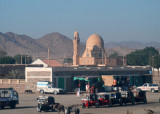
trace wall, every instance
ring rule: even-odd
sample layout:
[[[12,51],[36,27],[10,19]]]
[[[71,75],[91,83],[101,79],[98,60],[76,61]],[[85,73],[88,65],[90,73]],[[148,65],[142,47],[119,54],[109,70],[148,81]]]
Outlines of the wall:
[[[113,75],[102,75],[102,79],[103,79],[105,87],[106,86],[112,86],[113,84]]]
[[[0,79],[0,88],[8,88],[12,87],[13,88],[19,93],[24,93],[24,92],[26,88],[26,83],[24,79]]]
[[[48,81],[52,82],[53,86],[55,87],[59,87],[59,85],[64,85],[63,89],[67,91],[71,91],[73,86],[72,80],[74,79],[70,76],[53,76],[52,69],[53,68],[47,67],[48,68],[40,67],[42,68],[38,67],[40,68],[32,67],[26,67],[25,74],[26,88],[31,90],[35,92],[36,92],[37,86],[37,82],[40,81]],[[63,77],[64,82],[60,82],[59,79],[62,79]]]
[[[79,65],[95,65],[95,58],[93,57],[79,57]]]
[[[31,89],[32,91],[36,92],[37,86],[37,82],[40,81],[48,81],[52,82],[52,68],[37,67],[26,67],[25,71],[25,75],[26,87],[27,89]]]
[[[153,84],[157,84],[160,85],[160,70],[159,68],[159,72],[158,74],[158,69],[154,69],[156,68],[152,69],[152,75],[153,73],[152,78]]]

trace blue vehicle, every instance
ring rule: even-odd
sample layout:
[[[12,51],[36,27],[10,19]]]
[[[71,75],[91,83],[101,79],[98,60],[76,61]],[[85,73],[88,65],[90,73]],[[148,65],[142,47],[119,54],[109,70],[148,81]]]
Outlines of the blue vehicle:
[[[12,88],[0,88],[0,108],[2,109],[7,106],[9,106],[11,108],[15,108],[17,103],[18,104],[19,104],[19,100],[18,93],[16,92],[17,91]]]

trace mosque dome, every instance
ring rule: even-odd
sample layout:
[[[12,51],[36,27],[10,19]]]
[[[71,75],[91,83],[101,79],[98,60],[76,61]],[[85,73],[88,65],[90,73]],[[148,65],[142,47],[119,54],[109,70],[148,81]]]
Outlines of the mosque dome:
[[[88,49],[92,49],[96,46],[101,49],[104,49],[104,42],[101,36],[97,34],[92,34],[92,35],[88,37],[88,39],[86,43],[86,48]]]

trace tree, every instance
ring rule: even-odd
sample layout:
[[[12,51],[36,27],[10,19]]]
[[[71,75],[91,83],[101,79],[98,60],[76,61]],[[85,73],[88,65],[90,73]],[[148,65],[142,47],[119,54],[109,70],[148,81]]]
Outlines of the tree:
[[[32,61],[32,57],[27,55],[24,55],[18,54],[14,56],[15,61],[16,59],[16,64],[21,64],[21,58],[22,60],[22,64],[30,64]]]
[[[2,50],[0,50],[0,57],[7,56],[7,52]]]
[[[108,57],[118,57],[119,56],[117,52],[115,52],[113,53]]]
[[[12,70],[9,72],[10,73],[6,75],[6,78],[15,79],[24,79],[25,77],[25,71],[23,70],[15,69],[17,70]]]
[[[0,57],[0,64],[15,64],[15,59],[13,57],[7,56],[3,56],[5,57]]]
[[[160,55],[157,55],[153,56],[153,61],[152,66],[155,68],[159,69],[160,67]]]
[[[127,64],[130,65],[138,65],[142,66],[147,65],[151,65],[152,56],[159,55],[159,52],[153,47],[147,47],[142,50],[136,50],[135,52],[131,52],[131,53],[127,55]]]
[[[71,58],[65,58],[64,61],[64,63],[72,63],[73,61],[73,59]]]
[[[157,56],[153,56],[152,65],[153,67],[158,69],[158,77],[159,75],[160,62],[160,55],[155,55]]]

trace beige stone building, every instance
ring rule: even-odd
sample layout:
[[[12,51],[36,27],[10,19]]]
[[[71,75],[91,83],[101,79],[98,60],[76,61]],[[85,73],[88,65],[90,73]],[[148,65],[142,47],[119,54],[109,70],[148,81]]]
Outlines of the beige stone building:
[[[95,65],[97,66],[102,65],[106,66],[106,53],[104,47],[104,42],[101,36],[97,34],[93,34],[90,36],[89,37],[86,43],[86,48],[82,56],[83,57],[80,57],[79,52],[79,46],[80,40],[78,32],[76,31],[74,34],[73,43],[74,47],[73,48],[73,66],[84,65]]]

